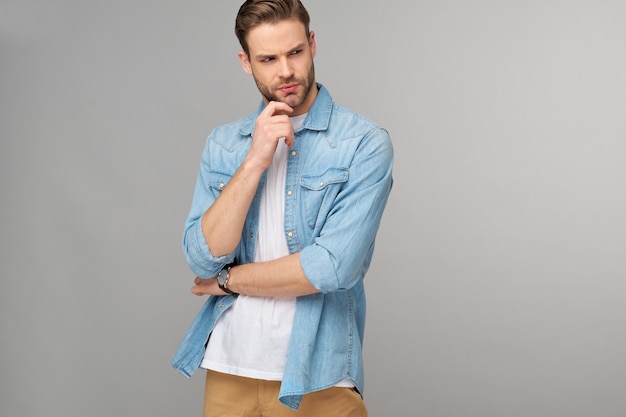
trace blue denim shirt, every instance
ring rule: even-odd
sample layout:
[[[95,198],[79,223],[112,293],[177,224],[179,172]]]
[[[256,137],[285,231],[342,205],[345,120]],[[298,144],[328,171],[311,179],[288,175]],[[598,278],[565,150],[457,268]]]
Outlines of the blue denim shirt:
[[[290,253],[300,252],[300,262],[306,277],[320,293],[297,298],[293,326],[279,398],[282,403],[294,409],[298,408],[303,394],[330,387],[345,379],[351,380],[360,392],[364,391],[362,347],[364,333],[366,304],[363,280],[372,257],[376,235],[392,185],[393,148],[387,131],[369,120],[334,102],[326,89],[318,83],[319,93],[302,126],[295,131],[295,145],[289,151],[286,179],[284,228]],[[264,182],[262,178],[246,219],[240,243],[234,252],[217,258],[210,253],[201,229],[201,217],[235,173],[248,152],[256,119],[264,107],[262,102],[257,112],[232,123],[216,128],[208,138],[203,153],[191,209],[184,228],[183,249],[192,270],[200,277],[214,277],[225,264],[253,262],[257,235],[260,198]],[[196,317],[172,361],[172,366],[188,377],[200,366],[209,335],[221,314],[233,304],[235,297],[229,296],[210,296]]]

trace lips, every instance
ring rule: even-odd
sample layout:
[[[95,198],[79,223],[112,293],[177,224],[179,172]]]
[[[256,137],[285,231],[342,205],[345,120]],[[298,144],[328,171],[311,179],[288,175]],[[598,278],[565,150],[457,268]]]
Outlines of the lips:
[[[284,94],[292,94],[296,92],[298,88],[298,84],[290,84],[280,87],[279,90]]]

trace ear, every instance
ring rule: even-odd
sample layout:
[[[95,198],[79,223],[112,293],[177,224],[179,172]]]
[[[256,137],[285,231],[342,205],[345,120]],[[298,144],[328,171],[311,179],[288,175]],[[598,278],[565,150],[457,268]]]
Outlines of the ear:
[[[312,56],[313,57],[315,57],[316,53],[316,48],[315,33],[314,31],[310,31],[309,36],[309,44]]]
[[[239,59],[240,59],[243,70],[248,74],[252,74],[252,68],[247,54],[243,51],[239,51],[238,54]]]

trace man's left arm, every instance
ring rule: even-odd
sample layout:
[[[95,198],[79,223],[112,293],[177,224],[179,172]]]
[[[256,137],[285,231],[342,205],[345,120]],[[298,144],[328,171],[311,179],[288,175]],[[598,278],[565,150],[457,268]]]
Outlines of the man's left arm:
[[[232,292],[253,296],[292,297],[307,295],[319,292],[306,277],[299,261],[300,251],[293,254],[270,261],[242,264],[231,268],[229,272],[228,287]],[[222,295],[226,294],[218,286],[216,278],[202,279],[196,277],[192,293],[199,295]]]

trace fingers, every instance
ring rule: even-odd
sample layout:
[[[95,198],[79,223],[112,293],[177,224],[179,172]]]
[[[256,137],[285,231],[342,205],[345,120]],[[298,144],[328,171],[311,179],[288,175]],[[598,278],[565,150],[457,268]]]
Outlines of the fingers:
[[[287,115],[294,111],[288,104],[280,102],[269,102],[259,115],[256,121],[254,130],[252,146],[249,153],[250,160],[264,170],[271,164],[276,147],[280,138],[285,138],[285,142],[290,148],[294,143],[294,134],[293,127]]]
[[[289,141],[289,140],[293,141],[293,128],[288,117],[294,110],[287,103],[273,101],[268,103],[257,119],[257,127],[268,129],[267,133],[273,132],[271,134],[278,135],[272,139],[276,139],[284,137]]]
[[[269,102],[260,114],[259,117],[271,117],[277,115],[288,115],[293,112],[293,108],[287,104],[282,102],[273,101]]]
[[[270,102],[260,114],[257,118],[255,132],[261,131],[263,134],[271,135],[273,140],[283,137],[289,138],[293,136],[293,128],[289,119],[289,114],[293,112],[293,109],[285,103],[279,102]]]
[[[191,289],[192,294],[199,296],[210,295],[224,295],[225,293],[218,286],[216,278],[210,278],[204,279],[197,277],[194,280],[194,285]]]
[[[202,279],[197,276],[194,280],[195,285],[191,288],[191,292],[195,295],[199,296],[211,294],[210,289],[211,291],[211,281],[214,281],[214,279]]]

